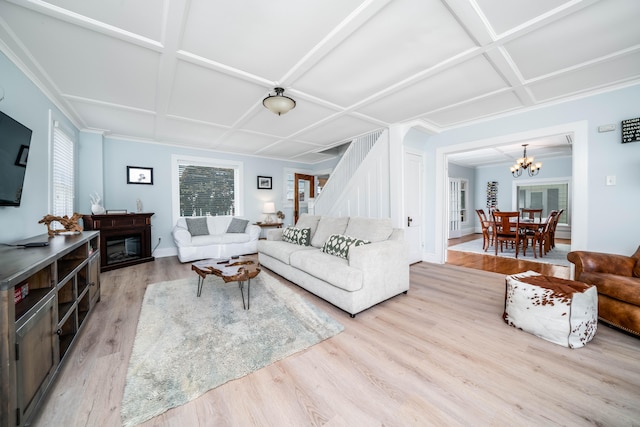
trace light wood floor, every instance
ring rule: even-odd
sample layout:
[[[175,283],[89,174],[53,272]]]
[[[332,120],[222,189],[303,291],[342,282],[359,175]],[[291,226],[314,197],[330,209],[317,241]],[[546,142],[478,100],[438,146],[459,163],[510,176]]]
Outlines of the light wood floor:
[[[150,420],[143,426],[467,426],[599,425],[604,426],[631,426],[640,423],[640,340],[600,324],[595,339],[581,349],[566,349],[506,325],[501,318],[504,298],[504,275],[456,266],[419,263],[411,267],[411,291],[359,314],[355,319],[289,282],[282,281],[346,326],[344,332],[313,347],[211,391],[189,403]],[[146,284],[190,276],[189,264],[181,265],[174,256],[102,274],[102,299],[81,332],[34,425],[39,426],[119,426],[121,400],[141,302]]]
[[[541,274],[551,276],[567,279],[570,279],[571,271],[570,267],[535,262],[522,260],[517,260],[494,256],[489,253],[485,255],[472,253],[468,253],[457,251],[447,251],[447,264],[456,265],[476,269],[500,273],[508,275],[530,270],[535,271]],[[459,238],[449,239],[448,246],[452,246],[472,240],[482,239],[482,234],[472,234]],[[556,239],[557,243],[569,244],[572,242],[568,239]]]

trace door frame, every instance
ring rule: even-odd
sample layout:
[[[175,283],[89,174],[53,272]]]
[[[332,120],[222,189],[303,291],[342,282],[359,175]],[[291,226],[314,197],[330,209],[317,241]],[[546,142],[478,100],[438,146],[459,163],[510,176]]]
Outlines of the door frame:
[[[294,224],[297,223],[299,216],[299,180],[303,180],[310,181],[310,198],[315,198],[315,176],[307,174],[294,173],[294,209],[293,213],[294,219]]]
[[[532,129],[522,132],[436,148],[435,195],[435,252],[432,256],[432,262],[445,263],[447,255],[447,241],[444,227],[447,219],[446,196],[448,177],[447,155],[454,153],[512,144],[516,141],[519,141],[560,134],[573,134],[572,155],[573,208],[575,212],[581,212],[585,214],[576,216],[572,220],[572,239],[571,248],[582,248],[587,247],[588,226],[588,146],[589,122],[585,120],[566,123],[561,125],[543,128]]]

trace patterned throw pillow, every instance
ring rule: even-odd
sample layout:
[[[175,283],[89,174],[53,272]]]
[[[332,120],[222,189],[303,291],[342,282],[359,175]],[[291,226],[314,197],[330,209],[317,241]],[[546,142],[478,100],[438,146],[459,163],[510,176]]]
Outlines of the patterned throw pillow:
[[[348,258],[349,248],[359,246],[371,243],[367,240],[357,239],[349,236],[337,234],[332,234],[327,240],[323,246],[322,251],[328,254],[337,256],[346,259]]]
[[[283,231],[282,236],[282,240],[286,242],[292,243],[304,246],[310,246],[310,228],[303,228],[303,229],[292,227],[286,227]]]
[[[246,229],[247,225],[249,221],[247,220],[237,218],[233,217],[228,227],[226,232],[229,233],[244,233]]]
[[[185,218],[187,227],[189,232],[192,236],[208,235],[209,233],[208,227],[207,225],[206,218],[202,217],[197,218]]]

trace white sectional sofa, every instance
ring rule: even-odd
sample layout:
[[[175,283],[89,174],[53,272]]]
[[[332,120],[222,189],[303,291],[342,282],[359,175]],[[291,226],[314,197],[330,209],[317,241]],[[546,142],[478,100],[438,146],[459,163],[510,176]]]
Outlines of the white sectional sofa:
[[[260,264],[347,312],[353,317],[359,312],[399,294],[409,290],[409,272],[408,251],[403,229],[394,229],[389,219],[353,217],[324,217],[303,214],[295,226],[284,229],[268,230],[267,239],[258,241],[258,254]]]
[[[214,258],[227,258],[232,256],[256,253],[258,240],[261,232],[261,228],[240,217],[224,216],[204,216],[202,217],[183,217],[179,218],[172,232],[175,244],[178,251],[178,257],[181,262],[186,262],[203,259]]]

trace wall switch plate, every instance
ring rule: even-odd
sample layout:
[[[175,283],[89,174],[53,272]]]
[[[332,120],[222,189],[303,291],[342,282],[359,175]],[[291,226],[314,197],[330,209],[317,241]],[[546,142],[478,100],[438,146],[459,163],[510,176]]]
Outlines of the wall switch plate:
[[[614,124],[606,124],[608,125],[603,125],[598,127],[598,132],[602,133],[603,132],[608,132],[613,131],[616,129],[616,125]]]
[[[614,176],[607,176],[606,179],[606,185],[608,186],[612,186],[616,185],[616,177]]]

